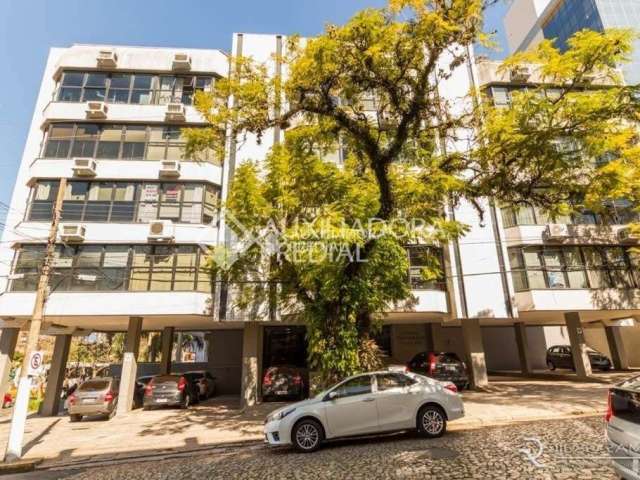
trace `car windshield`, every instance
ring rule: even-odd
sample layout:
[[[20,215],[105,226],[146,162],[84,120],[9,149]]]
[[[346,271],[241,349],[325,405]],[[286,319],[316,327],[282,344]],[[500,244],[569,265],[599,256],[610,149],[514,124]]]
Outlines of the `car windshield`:
[[[101,391],[107,389],[109,385],[109,380],[92,380],[84,383],[79,387],[79,391],[89,392],[92,391]]]

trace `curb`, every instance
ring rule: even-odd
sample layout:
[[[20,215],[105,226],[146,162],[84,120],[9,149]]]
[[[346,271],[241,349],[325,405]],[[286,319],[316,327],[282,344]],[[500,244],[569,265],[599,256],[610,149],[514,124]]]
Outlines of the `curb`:
[[[14,462],[0,462],[0,475],[17,474],[31,472],[35,470],[37,465],[44,461],[40,458],[35,459],[23,460],[18,460]]]
[[[262,446],[265,442],[260,438],[241,441],[215,444],[198,448],[184,449],[178,447],[144,454],[130,455],[119,455],[115,457],[100,459],[91,456],[82,460],[63,462],[49,463],[45,463],[37,467],[36,470],[41,471],[49,470],[53,471],[64,470],[70,470],[108,466],[125,463],[140,462],[145,462],[189,456],[193,455],[217,452],[222,452],[239,448],[254,448]]]

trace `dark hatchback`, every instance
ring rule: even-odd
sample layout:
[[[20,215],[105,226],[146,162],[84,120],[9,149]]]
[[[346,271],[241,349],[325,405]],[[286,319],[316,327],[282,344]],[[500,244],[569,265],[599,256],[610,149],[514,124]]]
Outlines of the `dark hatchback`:
[[[184,375],[176,374],[170,374],[168,375],[158,375],[153,377],[147,384],[145,388],[143,400],[143,408],[148,409],[156,407],[169,406],[177,406],[183,408],[187,408],[192,404],[198,402],[198,389],[194,382]]]
[[[575,369],[573,358],[570,345],[559,345],[548,348],[546,356],[546,362],[547,366],[550,370],[554,370],[557,368]],[[612,364],[609,358],[605,355],[593,349],[588,348],[587,351],[591,366],[592,369],[606,371],[612,369]]]
[[[408,362],[407,367],[408,371],[426,376],[442,381],[449,381],[455,384],[459,391],[469,387],[469,378],[465,364],[455,353],[449,352],[422,352],[417,354]]]
[[[262,383],[262,395],[264,401],[274,401],[288,399],[293,399],[302,400],[308,396],[309,382],[308,370],[306,369],[286,365],[284,366],[274,366],[265,370]]]

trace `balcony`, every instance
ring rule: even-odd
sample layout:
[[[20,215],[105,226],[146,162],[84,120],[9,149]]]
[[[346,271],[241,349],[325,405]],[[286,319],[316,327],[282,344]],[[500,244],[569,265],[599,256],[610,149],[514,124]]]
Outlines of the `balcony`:
[[[137,244],[144,244],[148,242],[149,223],[94,223],[83,221],[74,221],[66,223],[82,224],[85,228],[84,243],[107,243],[122,244],[126,243]],[[193,244],[216,245],[218,236],[218,228],[214,225],[174,223],[174,243],[179,244]],[[34,222],[23,222],[20,226],[21,230],[28,232],[35,231],[42,231],[42,223]]]
[[[447,295],[447,291],[437,290],[412,290],[412,297],[402,303],[391,306],[386,313],[390,320],[409,320],[433,318],[440,318],[449,314],[449,309]]]
[[[53,292],[47,300],[46,309],[46,316],[49,321],[54,321],[66,317],[123,317],[124,322],[129,316],[174,315],[210,315],[211,294],[199,292],[185,292],[170,291],[166,292]],[[30,317],[32,313],[35,299],[35,292],[10,292],[0,296],[0,317]],[[92,327],[105,328],[105,323],[95,322]]]
[[[567,235],[555,238],[550,238],[546,235],[548,225],[518,225],[505,228],[505,240],[508,246],[525,245],[602,245],[620,244],[618,233],[626,225],[567,225]]]
[[[108,103],[108,111],[106,119],[110,122],[125,122],[138,119],[143,120],[148,123],[162,123],[166,122],[167,105],[133,104]],[[63,121],[72,120],[83,121],[87,119],[87,106],[86,102],[62,102],[52,101],[47,105],[43,111],[43,116],[44,120],[43,127],[49,122],[54,121]],[[194,107],[186,104],[184,107],[185,114],[185,118],[184,122],[188,124],[203,124],[204,120]]]
[[[141,180],[158,180],[162,161],[146,160],[121,160],[99,159],[95,161],[97,166],[95,179],[124,180],[134,179]],[[29,174],[29,184],[34,183],[38,179],[63,177],[72,178],[74,162],[73,158],[63,159],[38,158],[30,165]],[[222,178],[222,167],[213,163],[205,162],[181,161],[180,181],[201,181],[221,186]]]
[[[586,311],[601,311],[603,315],[615,315],[614,311],[627,310],[640,310],[640,289],[620,289],[609,288],[605,289],[546,289],[517,292],[514,297],[516,306],[519,312],[547,312]]]

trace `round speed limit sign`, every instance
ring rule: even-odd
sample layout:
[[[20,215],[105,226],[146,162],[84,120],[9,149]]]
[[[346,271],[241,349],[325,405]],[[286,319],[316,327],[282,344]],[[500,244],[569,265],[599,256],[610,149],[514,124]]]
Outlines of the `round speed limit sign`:
[[[29,366],[28,375],[39,375],[43,362],[43,352],[39,351],[34,351],[31,355],[29,362]]]

